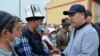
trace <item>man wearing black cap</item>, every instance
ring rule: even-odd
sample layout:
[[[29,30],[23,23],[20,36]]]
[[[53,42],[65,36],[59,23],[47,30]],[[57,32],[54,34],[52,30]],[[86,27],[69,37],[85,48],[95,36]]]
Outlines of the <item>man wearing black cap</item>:
[[[48,52],[45,51],[47,51],[44,46],[42,42],[42,40],[41,36],[37,31],[36,29],[40,26],[38,25],[42,25],[42,23],[44,16],[42,16],[40,12],[38,7],[35,5],[29,5],[26,10],[28,10],[27,13],[27,18],[26,19],[27,23],[26,27],[22,30],[23,35],[22,33],[23,36],[21,40],[22,40],[22,43],[18,46],[16,47],[18,52],[20,56],[44,56],[49,55]]]
[[[76,5],[72,5],[69,11],[64,11],[64,15],[68,15],[70,19],[71,24],[74,28],[72,31],[70,38],[70,41],[68,45],[64,51],[62,52],[62,56],[98,56],[98,50],[99,42],[99,38],[97,33],[95,29],[90,25],[86,23],[86,11],[84,6],[79,4],[74,4]]]
[[[64,18],[63,20],[62,18],[62,24],[61,24],[63,28],[57,32],[57,39],[56,41],[57,45],[57,49],[58,47],[61,52],[62,52],[68,44],[69,38],[69,25],[70,27],[69,19],[68,18]]]
[[[15,51],[14,48],[16,46],[20,44],[20,38],[18,37],[20,37],[22,33],[21,30],[21,26],[19,22],[19,18],[11,15],[11,14],[8,13],[3,11],[0,11],[0,56],[18,56]]]

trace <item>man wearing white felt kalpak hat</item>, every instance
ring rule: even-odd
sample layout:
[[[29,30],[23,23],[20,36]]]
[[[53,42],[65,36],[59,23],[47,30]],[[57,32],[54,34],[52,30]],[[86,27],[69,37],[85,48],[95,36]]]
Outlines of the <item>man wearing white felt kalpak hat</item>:
[[[45,50],[45,48],[42,43],[41,35],[38,33],[36,29],[41,25],[42,25],[42,20],[43,22],[44,17],[41,13],[39,7],[36,5],[30,5],[26,8],[27,18],[26,16],[27,25],[26,26],[22,31],[23,34],[21,35],[23,35],[22,42],[18,47],[16,47],[17,50],[20,55],[21,56],[49,56],[49,54],[47,50]]]

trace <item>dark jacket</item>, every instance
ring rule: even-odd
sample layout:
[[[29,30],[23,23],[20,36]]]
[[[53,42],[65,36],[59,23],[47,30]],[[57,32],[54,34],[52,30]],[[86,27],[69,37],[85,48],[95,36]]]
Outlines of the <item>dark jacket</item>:
[[[98,56],[100,56],[100,27],[97,25],[92,23],[92,25],[96,30],[98,34],[99,38],[99,47],[98,52]]]
[[[65,49],[68,44],[69,38],[69,32],[65,32],[64,29],[62,29],[58,31],[57,34],[57,39],[56,44],[57,42],[57,47],[62,51]]]
[[[32,52],[39,56],[39,55],[46,56],[49,54],[47,53],[46,53],[43,46],[41,37],[39,33],[38,34],[36,30],[34,34],[30,31],[28,30],[30,29],[24,28],[22,31],[23,34],[22,35],[26,37],[28,39],[29,43],[29,44],[32,48]]]

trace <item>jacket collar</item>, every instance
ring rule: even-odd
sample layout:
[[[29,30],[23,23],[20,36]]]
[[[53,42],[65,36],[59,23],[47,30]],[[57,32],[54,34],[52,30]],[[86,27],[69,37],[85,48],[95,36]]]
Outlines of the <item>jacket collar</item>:
[[[79,27],[74,30],[78,30],[82,28],[88,24],[86,21],[84,24],[83,24]]]

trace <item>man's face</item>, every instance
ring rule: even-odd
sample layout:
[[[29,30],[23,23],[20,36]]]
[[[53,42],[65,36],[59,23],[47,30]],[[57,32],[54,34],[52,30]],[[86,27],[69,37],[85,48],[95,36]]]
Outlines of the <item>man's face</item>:
[[[87,22],[87,23],[91,24],[92,20],[92,16],[87,16],[86,20]]]
[[[69,30],[69,26],[66,25],[65,28],[66,31]]]
[[[9,39],[9,42],[15,41],[16,37],[20,37],[22,35],[21,28],[22,30],[21,23],[20,25],[17,21],[16,23],[15,21],[14,26],[12,29],[12,32],[11,32],[7,29],[3,29],[1,34],[2,38],[3,38],[8,42]]]
[[[81,17],[83,17],[82,13],[73,13],[75,14],[70,14],[69,16],[71,25],[76,28],[77,28],[82,24],[83,20],[83,18]]]
[[[41,25],[42,25],[42,21],[44,20],[40,19],[38,20],[36,20],[35,23],[35,27],[38,28],[40,24]]]
[[[12,35],[15,37],[20,37],[22,34],[21,30],[22,28],[20,23],[17,22],[13,25],[15,25],[12,31]]]

